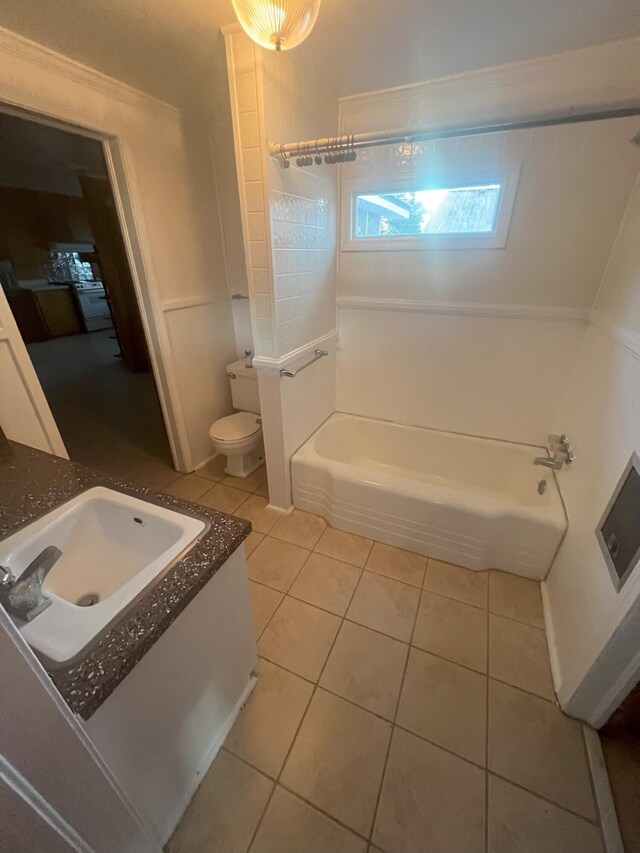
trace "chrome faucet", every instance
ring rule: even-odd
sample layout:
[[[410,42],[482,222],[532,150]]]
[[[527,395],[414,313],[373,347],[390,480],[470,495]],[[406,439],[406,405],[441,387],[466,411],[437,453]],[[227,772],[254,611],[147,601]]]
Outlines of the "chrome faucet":
[[[51,600],[42,592],[42,585],[47,575],[57,561],[62,555],[62,551],[55,546],[48,546],[31,562],[17,580],[9,568],[0,565],[0,602],[7,611],[29,622],[38,615],[51,604]]]
[[[555,470],[560,470],[563,468],[565,463],[562,461],[558,460],[548,457],[538,457],[534,459],[533,464],[539,466],[543,466]]]
[[[559,435],[549,434],[548,439],[551,456],[538,457],[534,459],[533,464],[549,468],[555,470],[561,470],[564,466],[572,463],[575,457],[572,448],[566,435],[564,434]]]

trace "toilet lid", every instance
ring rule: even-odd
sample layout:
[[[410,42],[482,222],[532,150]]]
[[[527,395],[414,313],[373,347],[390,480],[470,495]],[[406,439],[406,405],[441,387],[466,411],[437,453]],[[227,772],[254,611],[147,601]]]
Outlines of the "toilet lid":
[[[224,441],[237,441],[248,437],[259,431],[261,427],[256,414],[247,412],[238,412],[228,416],[224,417],[216,421],[212,426],[209,433],[212,438]]]

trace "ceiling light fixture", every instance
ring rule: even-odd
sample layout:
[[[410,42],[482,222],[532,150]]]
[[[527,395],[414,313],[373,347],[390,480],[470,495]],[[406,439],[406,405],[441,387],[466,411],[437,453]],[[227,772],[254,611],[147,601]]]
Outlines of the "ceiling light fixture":
[[[288,50],[297,46],[309,35],[317,18],[321,0],[231,0],[240,24],[249,36],[262,47],[276,51]]]

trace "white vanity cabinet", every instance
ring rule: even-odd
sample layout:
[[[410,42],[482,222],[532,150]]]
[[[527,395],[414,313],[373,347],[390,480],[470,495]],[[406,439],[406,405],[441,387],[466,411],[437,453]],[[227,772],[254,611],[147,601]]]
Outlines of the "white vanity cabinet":
[[[251,674],[256,662],[256,644],[252,621],[244,548],[241,544],[187,606],[147,653],[84,725],[87,733],[141,820],[162,846],[168,840],[226,736],[256,681]]]

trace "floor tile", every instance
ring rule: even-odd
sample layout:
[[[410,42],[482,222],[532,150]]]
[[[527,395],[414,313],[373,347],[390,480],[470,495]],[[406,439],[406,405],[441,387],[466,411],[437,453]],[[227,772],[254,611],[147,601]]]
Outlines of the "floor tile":
[[[254,672],[258,680],[253,692],[237,719],[225,742],[226,748],[270,776],[275,778],[280,771],[312,694],[313,686],[307,681],[267,661],[260,659]]]
[[[342,616],[346,611],[361,574],[362,570],[349,564],[313,552],[295,580],[290,590],[290,595]]]
[[[348,619],[406,642],[410,641],[420,594],[417,588],[376,574],[364,571],[347,612]]]
[[[197,475],[216,481],[220,481],[225,476],[224,472],[227,462],[227,458],[220,454],[205,465],[197,469]]]
[[[251,853],[366,853],[367,843],[337,823],[281,787],[277,786],[251,848]]]
[[[589,819],[595,819],[595,809],[580,723],[565,716],[555,704],[512,687],[489,679],[489,702],[488,753],[490,770],[544,797]]]
[[[362,568],[366,562],[373,544],[370,540],[347,532],[328,527],[324,532],[316,545],[316,550],[320,553],[352,564]]]
[[[188,500],[197,502],[207,490],[211,489],[211,481],[195,474],[184,474],[164,489],[167,494]]]
[[[206,492],[199,498],[198,502],[206,506],[231,514],[235,513],[238,508],[246,499],[246,493],[239,490],[216,484]]]
[[[489,615],[489,673],[491,677],[539,695],[550,700],[555,698],[552,682],[546,636],[543,630],[494,614]]]
[[[599,829],[593,824],[543,800],[528,792],[490,774],[489,779],[488,830],[488,853],[576,853],[604,853]]]
[[[487,672],[487,612],[480,609],[439,595],[423,591],[420,603],[413,640],[413,644],[422,649],[483,673]]]
[[[269,798],[274,783],[269,779],[223,749],[219,753],[197,791],[174,834],[166,848],[167,853],[202,853],[205,849],[209,853],[245,853]]]
[[[309,551],[294,545],[266,536],[247,560],[248,573],[250,578],[282,592],[287,592],[309,555]]]
[[[255,494],[269,499],[269,490],[268,481],[266,480],[256,489]]]
[[[397,717],[397,724],[471,761],[484,766],[486,762],[486,712],[487,680],[485,676],[414,648],[410,654]]]
[[[281,776],[281,783],[348,826],[368,836],[373,818],[391,731],[391,724],[337,697],[318,689],[314,695]]]
[[[222,485],[229,486],[244,491],[252,493],[267,480],[266,467],[262,466],[245,478],[241,478],[229,475],[225,475],[221,481]]]
[[[264,534],[262,534],[252,530],[247,537],[244,542],[245,552],[245,556],[249,557],[251,554],[264,538]]]
[[[477,607],[486,608],[488,596],[488,571],[473,571],[451,564],[429,558],[423,587],[428,591],[452,598]]]
[[[544,629],[544,619],[539,582],[496,570],[490,572],[489,587],[489,609],[493,612]]]
[[[244,501],[235,514],[250,521],[254,530],[265,534],[269,532],[276,522],[282,515],[268,506],[268,499],[257,495],[252,495]],[[246,493],[242,494],[246,499]]]
[[[398,641],[361,626],[345,621],[342,625],[320,680],[321,686],[375,713],[392,720],[394,716],[407,657],[408,646]]]
[[[367,570],[410,584],[420,587],[423,581],[427,562],[427,558],[423,556],[375,541],[366,565]]]
[[[326,522],[320,517],[295,509],[288,515],[282,516],[276,523],[271,531],[271,535],[280,539],[311,549],[315,546],[327,526]]]
[[[259,638],[284,596],[279,592],[261,584],[249,581],[249,588],[255,634]]]
[[[391,853],[478,853],[483,853],[485,838],[485,771],[402,730],[395,729],[384,781],[373,840],[378,846]]]
[[[174,469],[152,371],[132,373],[117,356],[119,347],[111,328],[84,334],[70,335],[28,344],[28,351],[71,460],[128,482],[132,481],[143,487],[163,490],[176,480],[180,473]]]
[[[263,633],[258,644],[258,651],[260,655],[312,681],[317,681],[340,625],[340,619],[334,615],[287,596],[280,606]]]

